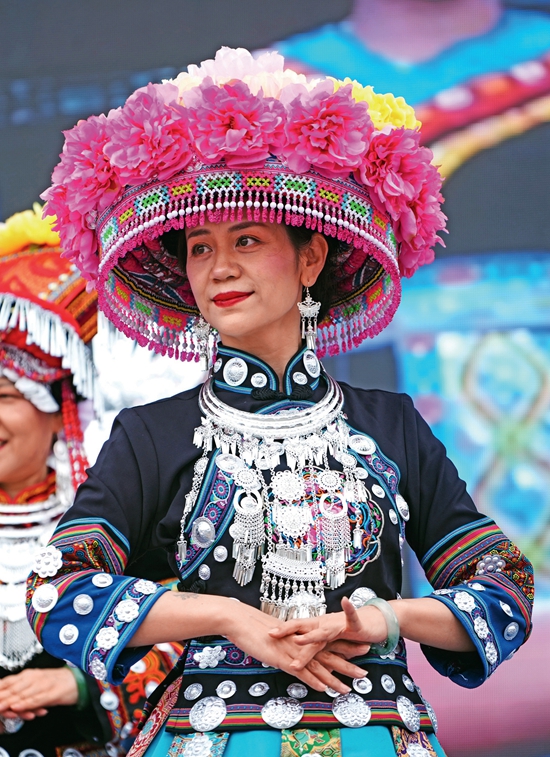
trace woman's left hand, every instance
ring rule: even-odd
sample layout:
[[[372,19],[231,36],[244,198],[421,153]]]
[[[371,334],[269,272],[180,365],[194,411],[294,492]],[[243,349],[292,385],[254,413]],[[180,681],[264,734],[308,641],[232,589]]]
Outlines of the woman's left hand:
[[[63,705],[67,706],[76,704],[78,700],[78,690],[75,678],[67,667],[46,669],[26,669],[19,673],[8,676],[0,680],[0,713],[3,717],[10,718],[18,717],[24,720],[30,720],[47,714],[47,707]]]

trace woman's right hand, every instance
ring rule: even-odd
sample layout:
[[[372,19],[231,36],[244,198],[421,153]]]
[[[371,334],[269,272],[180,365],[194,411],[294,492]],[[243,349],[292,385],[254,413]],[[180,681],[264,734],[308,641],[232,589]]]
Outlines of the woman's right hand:
[[[67,667],[46,669],[26,669],[18,673],[7,676],[0,680],[0,714],[6,718],[13,718],[18,717],[24,720],[30,720],[47,714],[47,708],[54,706],[67,706],[76,704],[78,700],[78,689],[74,676]]]
[[[237,611],[230,620],[225,635],[242,650],[268,665],[282,670],[301,680],[312,689],[323,692],[328,686],[343,694],[350,692],[349,687],[333,675],[331,671],[336,671],[352,678],[364,676],[364,671],[346,660],[342,656],[325,650],[325,643],[321,642],[305,645],[297,643],[297,635],[288,635],[278,638],[270,633],[276,628],[283,628],[286,623],[245,604],[240,604]],[[301,659],[301,665],[296,665],[296,659]]]

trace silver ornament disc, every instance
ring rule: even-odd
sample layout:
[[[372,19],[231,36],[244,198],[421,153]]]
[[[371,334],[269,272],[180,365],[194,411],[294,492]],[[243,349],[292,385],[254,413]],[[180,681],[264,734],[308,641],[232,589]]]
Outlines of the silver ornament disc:
[[[216,689],[216,694],[223,699],[227,699],[231,697],[236,693],[237,687],[234,681],[226,680],[219,683]]]
[[[364,678],[359,678],[353,679],[352,685],[355,691],[361,694],[366,695],[372,691],[373,685],[369,678],[365,676]]]
[[[212,545],[215,540],[216,535],[215,528],[211,521],[207,518],[202,516],[195,519],[192,526],[191,537],[191,543],[203,549],[207,548]]]
[[[287,688],[287,692],[290,697],[297,699],[302,699],[306,697],[308,693],[308,689],[304,684],[300,683],[291,683]]]
[[[420,715],[415,705],[408,697],[402,696],[398,696],[396,702],[397,707],[399,714],[408,730],[412,732],[417,732],[420,728]]]
[[[216,466],[221,470],[227,473],[232,474],[241,468],[245,467],[245,464],[238,456],[227,453],[229,454],[219,454],[215,459]]]
[[[224,380],[229,386],[234,387],[241,385],[246,379],[248,372],[248,367],[246,362],[242,358],[234,357],[227,362],[223,370],[223,376]]]
[[[113,579],[111,575],[103,572],[101,572],[94,575],[91,580],[94,585],[99,588],[105,588],[109,586],[113,583]]]
[[[47,612],[55,606],[58,600],[58,593],[57,588],[52,584],[46,583],[37,587],[32,596],[32,606],[38,613]]]
[[[186,687],[183,693],[184,698],[188,701],[192,701],[197,699],[201,696],[203,689],[202,684],[198,683],[193,683]]]
[[[59,632],[59,638],[62,643],[66,645],[70,645],[76,642],[79,635],[79,631],[77,627],[73,624],[67,624],[62,626]]]
[[[205,564],[203,564],[199,567],[198,572],[198,574],[201,579],[206,581],[210,578],[211,574],[211,570],[209,566]]]
[[[320,374],[320,370],[321,370],[319,361],[316,356],[311,350],[307,350],[304,354],[302,360],[305,368],[308,374],[313,378],[317,378]]]
[[[254,388],[262,388],[267,385],[268,380],[265,374],[259,372],[252,375],[251,379],[251,383]]]
[[[119,699],[115,692],[111,690],[106,690],[101,694],[100,699],[100,704],[105,710],[112,711],[116,710],[119,704]]]
[[[372,714],[369,705],[357,694],[352,692],[347,694],[338,696],[334,701],[332,707],[333,714],[340,723],[347,727],[354,728],[362,727],[368,724]]]
[[[217,562],[223,562],[227,559],[228,555],[228,549],[223,545],[218,545],[213,552],[214,560]]]
[[[395,692],[396,686],[395,682],[391,676],[384,674],[381,678],[381,684],[385,691],[389,693]]]
[[[378,484],[374,484],[371,488],[372,488],[372,492],[376,497],[380,498],[384,498],[385,496],[385,492],[383,488],[379,485]]]
[[[269,690],[269,685],[265,682],[257,682],[250,686],[248,690],[249,694],[254,697],[259,697],[265,695]]]
[[[396,505],[399,512],[405,521],[408,521],[410,517],[410,512],[409,507],[405,499],[400,494],[396,494]]]
[[[196,702],[191,709],[189,713],[189,720],[193,730],[201,732],[212,731],[222,723],[226,715],[227,710],[225,702],[221,697],[210,696]]]
[[[261,712],[262,718],[269,726],[279,729],[288,729],[293,727],[301,720],[304,711],[302,704],[292,697],[278,697],[269,700],[263,707]]]
[[[292,376],[293,381],[299,385],[306,385],[308,381],[307,377],[304,373],[300,371],[296,371]]]
[[[366,455],[372,455],[376,450],[376,444],[371,438],[364,435],[354,435],[349,438],[348,446],[359,454]]]

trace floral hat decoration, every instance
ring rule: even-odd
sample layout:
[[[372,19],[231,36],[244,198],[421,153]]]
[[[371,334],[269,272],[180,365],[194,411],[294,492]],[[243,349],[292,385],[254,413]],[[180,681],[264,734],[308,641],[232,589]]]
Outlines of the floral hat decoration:
[[[284,59],[274,51],[255,58],[246,50],[223,48],[214,57],[170,80],[138,89],[121,108],[81,121],[65,135],[65,144],[49,188],[42,196],[47,202],[45,213],[57,215],[56,225],[66,255],[97,288],[100,307],[121,331],[152,349],[184,359],[198,359],[198,338],[193,329],[200,315],[187,278],[161,241],[165,232],[206,223],[245,219],[308,227],[340,240],[331,310],[319,325],[317,351],[320,357],[352,348],[382,330],[393,317],[401,296],[400,276],[411,276],[418,267],[434,260],[433,248],[446,221],[441,209],[441,180],[429,149],[420,144],[419,122],[403,98],[378,94],[354,81],[328,78],[310,80],[284,67]]]
[[[64,437],[67,445],[73,486],[78,485],[85,477],[86,460],[83,448],[82,426],[77,407],[75,390],[81,398],[94,400],[95,385],[92,355],[88,344],[97,331],[97,295],[86,291],[86,284],[74,263],[62,254],[59,235],[51,228],[55,219],[42,219],[42,207],[37,204],[33,209],[17,213],[0,225],[0,375],[9,379],[24,396],[43,412],[62,412]],[[60,381],[60,403],[49,389]]]

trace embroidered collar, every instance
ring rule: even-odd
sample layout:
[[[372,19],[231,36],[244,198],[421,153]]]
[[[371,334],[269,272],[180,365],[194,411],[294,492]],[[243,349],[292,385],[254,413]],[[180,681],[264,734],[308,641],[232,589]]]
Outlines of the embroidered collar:
[[[226,347],[220,343],[218,347],[217,358],[213,367],[214,388],[250,395],[263,391],[278,393],[280,389],[277,375],[269,365],[257,357],[238,349]],[[313,392],[318,386],[323,369],[319,361],[313,352],[304,346],[291,358],[284,371],[282,394],[288,397],[307,392]]]
[[[11,498],[4,490],[0,488],[0,504],[24,504],[37,502],[47,500],[56,490],[56,476],[55,471],[50,471],[44,481],[27,487],[18,493],[15,498]]]

